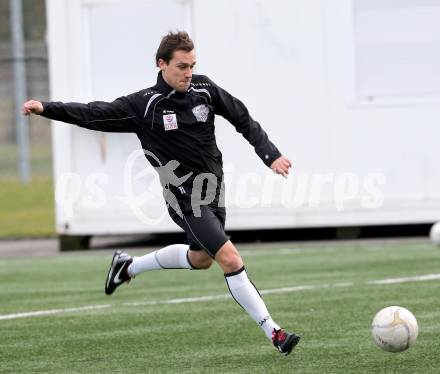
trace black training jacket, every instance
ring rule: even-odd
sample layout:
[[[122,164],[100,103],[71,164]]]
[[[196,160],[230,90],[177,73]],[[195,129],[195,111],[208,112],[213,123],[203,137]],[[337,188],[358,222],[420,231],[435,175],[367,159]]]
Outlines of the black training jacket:
[[[264,163],[268,166],[281,155],[279,151],[258,123],[253,120],[244,104],[203,75],[193,75],[190,87],[186,93],[177,92],[165,82],[159,71],[156,86],[128,95],[120,97],[112,102],[93,101],[87,104],[77,103],[43,102],[44,111],[41,115],[48,118],[73,124],[89,129],[98,131],[135,133],[139,139],[149,161],[160,174],[162,186],[166,189],[171,189],[176,196],[191,194],[194,179],[202,173],[208,173],[215,176],[220,185],[223,178],[222,155],[216,144],[214,122],[215,115],[220,115],[226,119],[248,140]],[[220,190],[216,189],[216,196]]]

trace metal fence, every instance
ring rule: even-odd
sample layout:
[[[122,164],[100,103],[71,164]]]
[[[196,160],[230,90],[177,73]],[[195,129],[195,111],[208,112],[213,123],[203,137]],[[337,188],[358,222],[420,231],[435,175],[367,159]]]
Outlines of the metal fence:
[[[11,24],[9,0],[0,0],[0,144],[0,178],[14,179],[19,178],[18,163],[17,126],[14,115],[16,105],[22,105],[22,103],[16,103],[14,99],[14,88],[13,59],[10,28]],[[49,85],[47,47],[45,40],[45,0],[37,0],[33,1],[23,0],[23,31],[25,39],[25,56],[27,92],[25,96],[39,100],[47,100],[49,96]],[[51,146],[51,135],[48,121],[38,116],[31,116],[28,122],[29,144],[29,153],[31,173],[32,177],[50,177],[52,173]]]

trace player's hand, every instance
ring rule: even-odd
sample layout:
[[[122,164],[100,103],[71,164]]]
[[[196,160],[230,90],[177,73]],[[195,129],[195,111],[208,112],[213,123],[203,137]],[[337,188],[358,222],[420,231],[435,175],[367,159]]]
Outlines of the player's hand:
[[[24,115],[36,114],[40,114],[42,113],[44,109],[42,103],[39,101],[34,100],[30,100],[25,103],[24,103],[22,112],[23,112]]]
[[[284,156],[281,156],[275,160],[270,166],[273,171],[277,174],[281,174],[283,177],[287,178],[287,177],[289,173],[289,168],[293,167],[291,162],[288,158]]]

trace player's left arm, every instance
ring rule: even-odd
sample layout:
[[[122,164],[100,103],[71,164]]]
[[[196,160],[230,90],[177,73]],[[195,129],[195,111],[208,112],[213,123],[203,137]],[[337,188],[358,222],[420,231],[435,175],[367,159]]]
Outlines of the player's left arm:
[[[250,144],[254,146],[255,151],[262,161],[276,173],[281,175],[287,177],[292,164],[290,160],[285,156],[283,156],[276,146],[269,140],[267,134],[257,121],[252,118],[247,108],[240,100],[236,98],[207,78],[210,85],[210,90],[213,94],[213,101],[216,113],[222,116],[230,122],[241,135],[248,140]]]
[[[270,167],[276,174],[279,174],[283,176],[283,177],[287,177],[289,173],[289,169],[293,166],[290,160],[285,156],[282,155],[274,161],[272,163]]]

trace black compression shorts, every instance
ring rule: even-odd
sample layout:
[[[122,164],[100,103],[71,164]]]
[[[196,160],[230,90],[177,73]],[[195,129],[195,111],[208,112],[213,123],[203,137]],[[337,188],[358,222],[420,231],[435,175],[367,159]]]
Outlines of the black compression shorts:
[[[230,238],[224,231],[226,215],[226,211],[224,207],[212,207],[208,205],[202,205],[200,208],[201,213],[200,217],[196,217],[191,213],[180,216],[172,209],[168,208],[169,213],[174,222],[184,230],[187,236],[189,246],[191,250],[204,250],[212,257],[214,257],[218,251]]]

